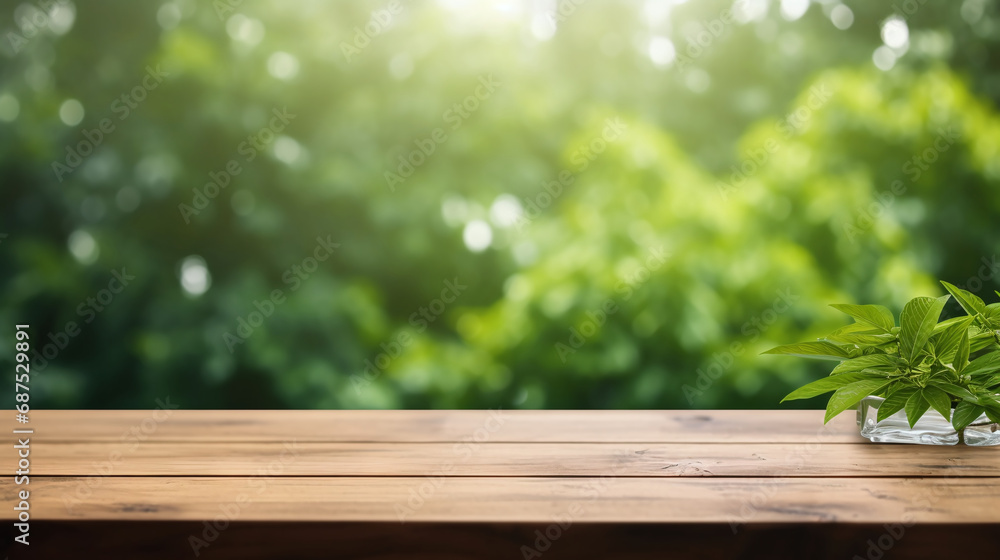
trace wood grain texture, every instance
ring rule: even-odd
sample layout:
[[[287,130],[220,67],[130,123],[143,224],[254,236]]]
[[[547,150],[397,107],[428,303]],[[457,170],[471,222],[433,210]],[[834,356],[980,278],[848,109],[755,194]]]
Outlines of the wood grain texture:
[[[476,437],[486,431],[490,442],[665,443],[744,442],[749,443],[823,442],[855,443],[860,441],[853,413],[843,413],[824,427],[822,411],[522,411],[489,411],[467,410],[445,411],[303,411],[256,410],[252,411],[170,410],[84,411],[51,410],[31,410],[31,424],[38,442],[140,441],[145,442],[282,442],[294,439],[300,442],[429,442],[448,443]]]
[[[994,478],[807,478],[785,479],[738,478],[558,478],[512,477],[505,478],[280,477],[206,477],[184,478],[140,477],[108,477],[90,480],[73,477],[37,477],[31,481],[32,518],[48,520],[208,520],[223,516],[232,521],[420,522],[505,523],[550,523],[558,519],[580,523],[717,523],[738,525],[751,523],[1000,523],[1000,479]],[[10,479],[0,481],[0,493],[6,503],[13,503],[15,488]],[[4,507],[1,518],[11,521],[14,511]]]
[[[852,414],[843,414],[825,427],[818,411],[155,411],[32,411],[30,510],[33,520],[188,522],[226,515],[239,522],[406,523],[550,523],[559,515],[576,523],[740,524],[795,523],[1000,523],[1000,449],[872,444],[860,438]],[[8,476],[0,479],[0,494],[10,504],[20,487]],[[0,459],[9,476],[18,467],[13,452]],[[13,519],[14,509],[6,508],[1,518]]]
[[[600,476],[610,474],[620,477],[775,477],[985,476],[1000,477],[1000,448],[956,447],[858,444],[655,443],[479,443],[472,441],[457,443],[287,443],[180,443],[170,442],[123,444],[119,442],[66,443],[35,443],[32,448],[34,475],[82,476],[253,476],[280,467],[282,476]],[[17,458],[6,453],[1,464],[5,472],[15,471]]]

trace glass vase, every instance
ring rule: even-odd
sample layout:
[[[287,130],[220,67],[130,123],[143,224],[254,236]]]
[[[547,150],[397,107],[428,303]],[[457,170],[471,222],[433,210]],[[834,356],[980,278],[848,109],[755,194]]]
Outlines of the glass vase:
[[[900,411],[881,421],[877,421],[878,407],[886,400],[880,397],[869,396],[862,400],[858,407],[857,420],[862,436],[876,443],[904,443],[930,445],[956,445],[960,443],[971,446],[993,446],[1000,445],[1000,424],[994,423],[984,415],[980,416],[959,434],[952,425],[950,418],[946,419],[937,411],[929,409],[911,429],[904,411]]]

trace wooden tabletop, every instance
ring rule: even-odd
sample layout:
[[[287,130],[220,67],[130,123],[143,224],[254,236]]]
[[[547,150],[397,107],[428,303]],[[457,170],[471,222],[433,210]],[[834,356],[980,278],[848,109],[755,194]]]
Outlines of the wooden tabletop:
[[[874,444],[859,437],[853,415],[845,413],[824,427],[819,411],[59,411],[32,411],[31,425],[17,425],[12,429],[30,429],[31,520],[122,520],[193,521],[211,519],[224,512],[241,521],[285,521],[549,523],[558,518],[580,523],[721,523],[737,526],[771,523],[1000,523],[1000,449]],[[17,457],[7,451],[0,488],[6,504],[15,502]],[[1,513],[9,521],[16,513],[8,506]]]

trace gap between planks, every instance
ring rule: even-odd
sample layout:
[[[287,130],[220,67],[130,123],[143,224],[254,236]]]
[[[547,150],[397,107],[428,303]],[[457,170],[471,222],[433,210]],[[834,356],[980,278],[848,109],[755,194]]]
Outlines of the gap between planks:
[[[983,448],[858,444],[733,444],[479,443],[473,441],[454,444],[410,443],[191,443],[35,443],[32,448],[32,475],[50,476],[252,476],[271,469],[283,476],[595,476],[650,477],[885,477],[1000,476],[1000,448]],[[13,473],[18,458],[10,454],[0,460],[3,467]]]
[[[549,523],[556,519],[602,523],[724,523],[747,524],[772,523],[1000,523],[1000,479],[901,479],[867,478],[846,479],[578,478],[454,478],[442,480],[386,477],[328,478],[186,478],[109,477],[90,487],[86,478],[35,478],[31,484],[32,520],[206,520],[225,514],[230,521],[493,522]],[[11,502],[17,489],[11,480],[0,479],[0,496]],[[15,512],[8,508],[0,513],[3,519],[12,519]],[[85,498],[76,496],[85,489]]]

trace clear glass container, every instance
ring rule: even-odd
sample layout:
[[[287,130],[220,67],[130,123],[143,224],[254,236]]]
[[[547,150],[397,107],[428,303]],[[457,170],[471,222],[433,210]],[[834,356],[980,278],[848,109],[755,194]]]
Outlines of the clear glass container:
[[[880,422],[877,421],[878,408],[885,399],[879,397],[869,396],[862,400],[858,407],[857,420],[862,436],[876,443],[905,443],[929,445],[956,445],[963,442],[970,446],[993,446],[1000,445],[1000,425],[989,420],[984,414],[963,430],[963,434],[957,433],[949,420],[933,409],[928,410],[911,429],[904,412],[900,411]]]

